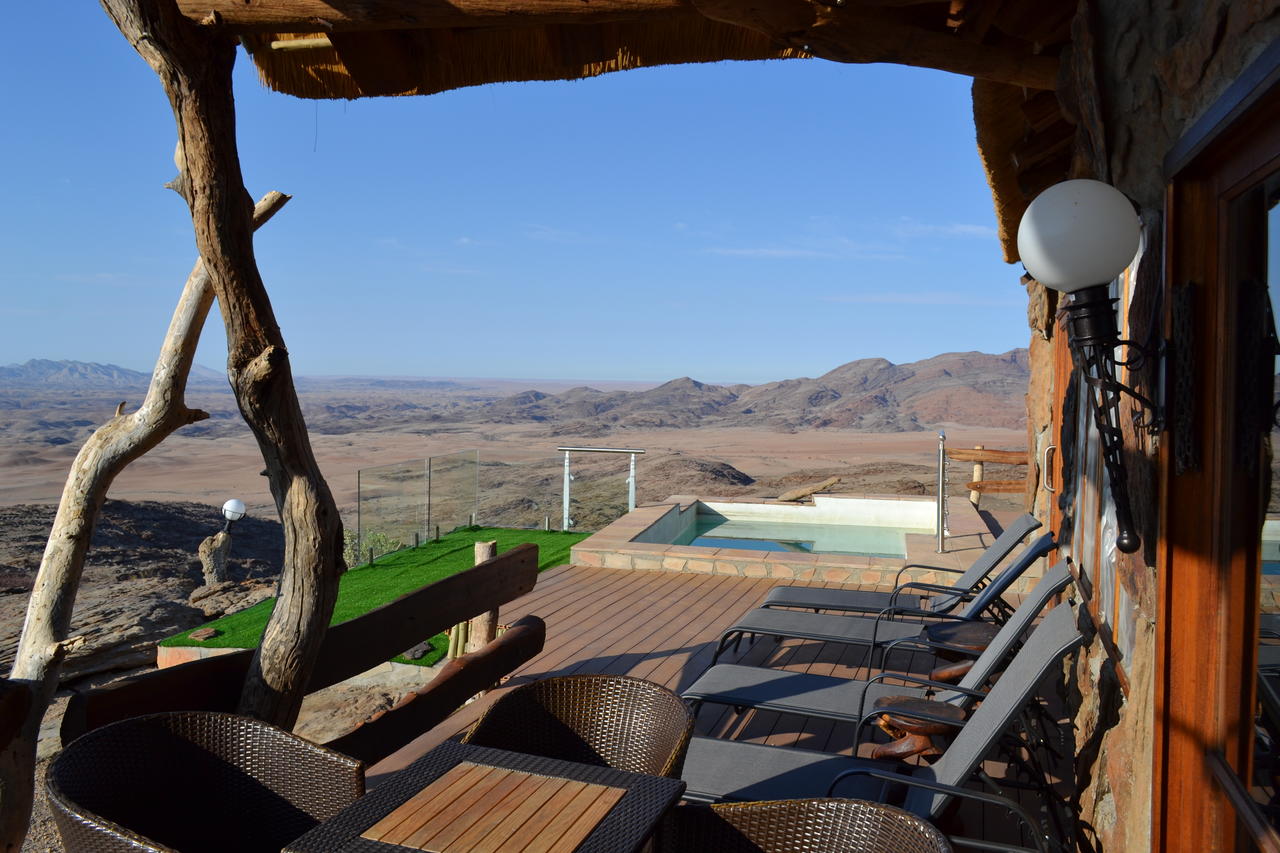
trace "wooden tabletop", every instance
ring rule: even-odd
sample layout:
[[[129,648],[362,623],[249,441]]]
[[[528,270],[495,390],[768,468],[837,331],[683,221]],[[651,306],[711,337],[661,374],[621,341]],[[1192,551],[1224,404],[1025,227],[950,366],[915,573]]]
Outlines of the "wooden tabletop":
[[[408,853],[411,849],[439,853],[494,853],[518,850],[542,853],[624,853],[641,850],[664,812],[678,801],[686,786],[679,780],[447,741],[441,744],[339,813],[289,844],[286,853]]]
[[[364,838],[431,853],[572,853],[625,794],[625,789],[477,764],[463,761],[360,835]]]

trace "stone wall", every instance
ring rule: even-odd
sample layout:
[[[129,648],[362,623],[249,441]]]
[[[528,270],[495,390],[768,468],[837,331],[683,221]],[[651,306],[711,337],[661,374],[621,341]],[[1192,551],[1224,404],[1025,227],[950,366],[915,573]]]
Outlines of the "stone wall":
[[[1173,145],[1280,32],[1280,9],[1274,0],[1207,0],[1195,3],[1166,0],[1119,0],[1095,4],[1096,61],[1110,175],[1103,175],[1139,204],[1146,227],[1159,230],[1166,186],[1162,161]],[[1129,656],[1119,668],[1096,636],[1072,668],[1070,682],[1078,712],[1076,718],[1078,803],[1081,825],[1080,849],[1115,853],[1150,850],[1156,596],[1153,547],[1123,559],[1118,567],[1131,604],[1134,642]],[[1159,531],[1152,529],[1158,489],[1151,466],[1137,465],[1131,490],[1143,543],[1154,543]],[[1158,271],[1153,275],[1140,270],[1129,305],[1132,323],[1163,284]],[[1126,436],[1126,445],[1149,460],[1154,449],[1145,435]],[[1158,268],[1159,249],[1150,253]],[[1068,519],[1072,523],[1097,523],[1082,519]],[[1028,402],[1040,399],[1034,388]],[[1055,389],[1059,402],[1064,389]]]

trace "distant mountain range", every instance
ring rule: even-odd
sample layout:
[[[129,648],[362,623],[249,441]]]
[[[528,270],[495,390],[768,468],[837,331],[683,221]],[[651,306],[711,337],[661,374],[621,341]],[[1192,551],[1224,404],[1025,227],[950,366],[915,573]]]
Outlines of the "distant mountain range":
[[[643,391],[604,391],[584,386],[553,394],[533,389],[501,398],[451,381],[405,378],[299,377],[297,383],[312,430],[339,433],[394,425],[465,423],[546,423],[562,434],[604,434],[615,429],[725,427],[738,426],[790,430],[827,428],[882,432],[917,430],[939,423],[1018,428],[1025,424],[1025,396],[1029,374],[1027,349],[1016,349],[1003,354],[951,353],[900,366],[879,358],[852,361],[815,378],[788,379],[757,385],[714,385],[683,377]],[[117,366],[70,361],[33,360],[0,368],[0,389],[91,392],[146,388],[150,375]],[[190,434],[221,434],[238,420],[233,404],[213,407],[214,422],[188,428]],[[229,391],[223,373],[195,366],[191,379],[192,387]]]
[[[59,388],[79,390],[145,389],[149,384],[152,375],[114,365],[64,360],[32,359],[20,365],[0,366],[0,387],[28,387]],[[218,383],[228,384],[224,374],[194,364],[189,377],[189,385],[202,386]]]
[[[799,429],[832,428],[882,432],[924,429],[925,425],[949,422],[973,425],[1018,428],[1025,424],[1025,396],[1029,374],[1027,349],[1017,349],[997,356],[976,352],[946,354],[899,366],[881,358],[852,361],[816,378],[791,379],[756,385],[711,386],[685,376],[646,391],[606,393],[586,386],[555,395],[532,390],[489,403],[478,413],[487,420],[510,423],[529,421],[596,424],[628,428],[691,427],[706,425]]]

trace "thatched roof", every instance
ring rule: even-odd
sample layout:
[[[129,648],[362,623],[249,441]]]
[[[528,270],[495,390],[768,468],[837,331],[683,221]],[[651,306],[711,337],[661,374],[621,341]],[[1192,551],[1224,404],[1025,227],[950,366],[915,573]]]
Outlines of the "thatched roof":
[[[424,95],[492,82],[582,79],[612,72],[666,64],[804,57],[802,49],[779,45],[761,34],[691,15],[642,24],[556,25],[508,29],[488,28],[408,30],[389,34],[251,34],[244,38],[264,83],[272,89],[307,98],[357,98],[372,95]],[[381,67],[389,56],[398,56],[401,61],[392,68]],[[290,41],[313,46],[289,50]]]
[[[264,83],[275,90],[305,98],[356,98],[374,95],[422,95],[491,82],[580,79],[611,72],[665,64],[813,56],[844,62],[890,62],[942,69],[975,77],[973,96],[979,148],[993,194],[1006,260],[1017,260],[1014,234],[1023,209],[1042,188],[1069,176],[1075,135],[1057,102],[1061,57],[1070,43],[1075,4],[1022,0],[256,0],[177,0],[188,18],[237,33],[251,54]]]

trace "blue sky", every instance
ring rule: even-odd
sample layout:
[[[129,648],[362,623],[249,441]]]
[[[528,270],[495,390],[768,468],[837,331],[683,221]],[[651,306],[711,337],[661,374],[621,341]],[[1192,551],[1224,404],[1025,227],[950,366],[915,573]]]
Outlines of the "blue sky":
[[[992,205],[976,151],[967,77],[909,68],[794,61],[664,67],[575,82],[490,85],[427,97],[312,102],[268,92],[242,53],[235,78],[242,163],[251,195],[279,188],[295,200],[258,234],[257,255],[297,373],[659,380],[686,375],[712,382],[758,382],[821,373],[855,358],[882,356],[899,363],[957,350],[1005,351],[1028,341],[1020,268],[1002,263]],[[57,36],[13,40],[0,90],[6,127],[0,147],[0,365],[36,357],[106,362],[148,371],[195,253],[185,204],[161,185],[172,176],[173,120],[159,82],[95,4],[55,2],[15,6],[17,32]],[[220,318],[212,316],[197,361],[219,369],[226,356]]]

